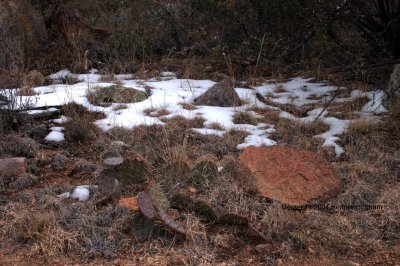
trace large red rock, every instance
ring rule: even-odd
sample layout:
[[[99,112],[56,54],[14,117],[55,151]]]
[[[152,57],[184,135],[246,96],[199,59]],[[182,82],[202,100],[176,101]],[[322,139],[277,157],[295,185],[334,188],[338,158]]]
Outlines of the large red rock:
[[[335,175],[332,165],[322,157],[314,153],[304,150],[292,147],[283,147],[275,146],[273,147],[249,147],[240,155],[240,159],[251,172],[255,178],[258,190],[262,196],[279,201],[284,204],[295,206],[304,205],[315,199],[324,199],[330,196],[340,188],[341,182],[339,178]]]

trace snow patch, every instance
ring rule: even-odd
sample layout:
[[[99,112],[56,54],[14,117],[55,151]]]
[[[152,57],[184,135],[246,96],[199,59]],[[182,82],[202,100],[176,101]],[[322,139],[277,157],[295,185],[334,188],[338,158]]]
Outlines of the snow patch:
[[[65,138],[63,133],[59,131],[51,131],[45,138],[46,141],[53,142],[60,142],[65,141]]]

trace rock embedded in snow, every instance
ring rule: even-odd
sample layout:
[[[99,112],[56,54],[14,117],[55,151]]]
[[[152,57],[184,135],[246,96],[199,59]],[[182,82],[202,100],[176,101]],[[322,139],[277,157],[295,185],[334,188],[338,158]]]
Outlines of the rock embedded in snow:
[[[227,78],[215,84],[202,95],[194,100],[194,103],[197,105],[214,106],[227,107],[233,107],[242,105],[242,101],[240,100],[239,96],[233,87],[231,80]]]
[[[303,205],[317,199],[327,199],[337,191],[341,185],[341,181],[335,174],[332,165],[322,157],[314,153],[294,147],[283,147],[276,146],[269,148],[260,148],[252,147],[246,148],[240,156],[240,160],[250,171],[256,180],[256,184],[259,192],[262,196],[278,201],[284,204],[295,206]]]

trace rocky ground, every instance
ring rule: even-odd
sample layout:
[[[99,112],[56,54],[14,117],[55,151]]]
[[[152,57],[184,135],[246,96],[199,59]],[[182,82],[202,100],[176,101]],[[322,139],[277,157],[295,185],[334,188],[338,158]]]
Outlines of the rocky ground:
[[[399,113],[386,111],[381,105],[382,93],[367,86],[356,85],[340,88],[303,78],[297,78],[282,82],[273,81],[248,84],[225,80],[220,83],[178,79],[173,73],[165,72],[151,79],[141,80],[129,75],[105,77],[97,74],[78,75],[63,71],[46,78],[56,83],[15,91],[21,101],[12,105],[16,109],[21,109],[21,103],[32,99],[27,115],[4,111],[0,150],[0,261],[2,265],[46,264],[177,265],[191,264],[196,265],[318,265],[322,262],[335,265],[399,265],[399,250],[400,214],[399,163],[400,138]],[[220,98],[227,98],[228,106],[221,106]],[[11,162],[5,160],[16,157],[21,158]]]

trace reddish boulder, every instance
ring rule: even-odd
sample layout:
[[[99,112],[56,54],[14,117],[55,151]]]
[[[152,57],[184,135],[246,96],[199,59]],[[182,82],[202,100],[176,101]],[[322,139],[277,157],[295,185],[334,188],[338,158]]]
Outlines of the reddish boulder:
[[[255,178],[258,190],[261,195],[268,198],[280,201],[281,203],[296,206],[307,204],[312,200],[319,199],[324,199],[328,197],[340,187],[341,183],[340,179],[335,174],[332,165],[322,157],[308,151],[292,147],[283,147],[275,146],[270,148],[264,147],[259,148],[253,147],[249,147],[240,155],[240,159],[247,167]]]

